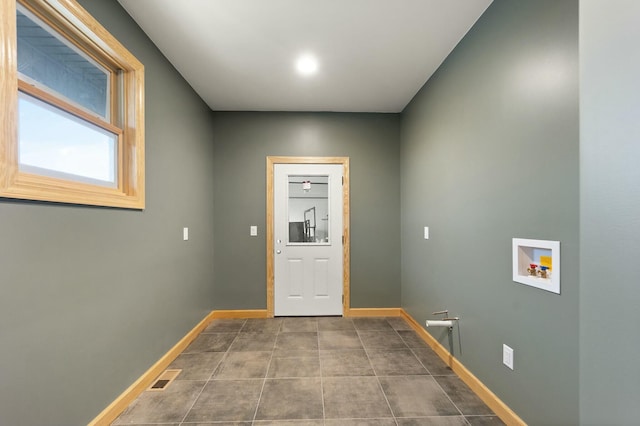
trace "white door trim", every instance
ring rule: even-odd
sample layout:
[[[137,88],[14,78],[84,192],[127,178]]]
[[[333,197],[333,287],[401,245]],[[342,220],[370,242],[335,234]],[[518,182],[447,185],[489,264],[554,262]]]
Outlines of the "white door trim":
[[[267,184],[266,209],[267,213],[266,217],[267,291],[267,317],[274,317],[274,209],[274,164],[342,164],[344,180],[343,187],[343,236],[344,240],[343,247],[343,315],[347,316],[350,306],[350,234],[349,230],[350,214],[349,157],[285,157],[269,156],[266,160],[266,178]]]

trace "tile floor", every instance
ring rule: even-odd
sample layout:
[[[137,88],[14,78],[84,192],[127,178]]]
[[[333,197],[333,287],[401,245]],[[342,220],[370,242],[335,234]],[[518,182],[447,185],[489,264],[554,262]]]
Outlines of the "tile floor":
[[[401,318],[354,318],[321,317],[232,320],[214,320],[169,367],[182,369],[180,375],[162,392],[143,392],[112,425],[188,425],[337,426],[503,425],[500,420],[438,357]]]

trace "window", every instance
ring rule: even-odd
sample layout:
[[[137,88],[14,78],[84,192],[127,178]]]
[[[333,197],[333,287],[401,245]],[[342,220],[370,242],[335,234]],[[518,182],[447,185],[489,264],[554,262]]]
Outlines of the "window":
[[[141,63],[83,9],[73,0],[0,0],[0,64],[3,76],[0,82],[0,102],[2,106],[0,121],[0,197],[141,209],[144,208],[144,69]]]

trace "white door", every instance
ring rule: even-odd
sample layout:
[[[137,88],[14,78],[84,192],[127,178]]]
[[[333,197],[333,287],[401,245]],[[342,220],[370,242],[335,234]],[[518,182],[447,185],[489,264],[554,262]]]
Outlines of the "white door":
[[[304,316],[343,315],[343,223],[342,178],[343,168],[342,164],[274,164],[274,316]]]

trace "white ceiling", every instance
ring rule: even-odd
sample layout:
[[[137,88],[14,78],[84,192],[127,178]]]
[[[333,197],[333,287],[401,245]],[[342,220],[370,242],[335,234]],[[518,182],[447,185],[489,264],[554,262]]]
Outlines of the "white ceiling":
[[[174,66],[214,111],[337,111],[360,112],[400,112],[448,55],[493,0],[157,0],[118,0]],[[297,74],[294,65],[297,56],[307,51],[319,59],[319,71],[314,75],[306,78]]]

